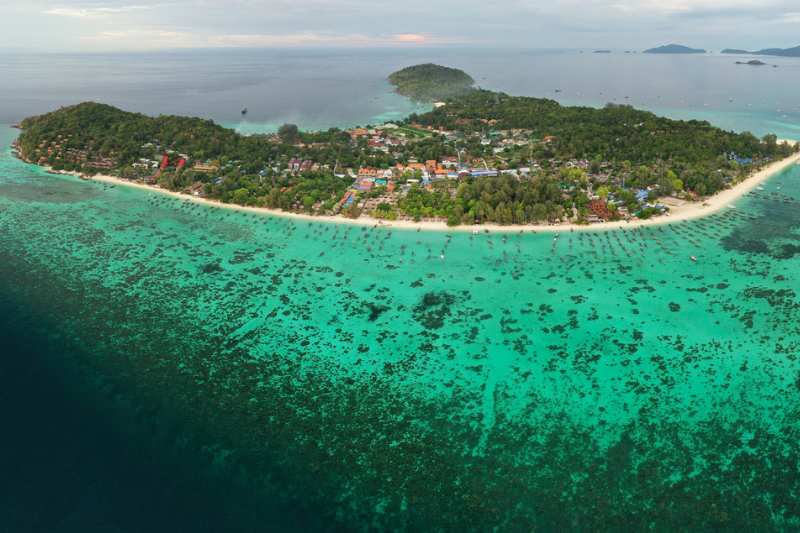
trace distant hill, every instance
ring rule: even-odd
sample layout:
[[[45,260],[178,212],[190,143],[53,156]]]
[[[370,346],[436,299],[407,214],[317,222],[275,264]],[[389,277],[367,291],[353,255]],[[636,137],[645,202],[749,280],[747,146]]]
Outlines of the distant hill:
[[[397,92],[402,95],[418,101],[429,102],[446,99],[463,94],[472,90],[475,82],[473,78],[461,70],[445,67],[433,64],[423,64],[406,68],[391,74],[388,78],[391,84],[395,86]]]
[[[737,49],[725,49],[720,53],[728,54],[744,55],[742,54],[784,57],[800,57],[800,46],[785,49],[775,48],[770,48],[757,51],[749,51]]]
[[[774,48],[761,50],[754,53],[757,55],[778,56],[783,57],[800,57],[800,46],[796,46],[798,47],[784,49]]]
[[[707,50],[690,48],[682,45],[672,44],[662,46],[643,51],[644,53],[651,54],[705,54]]]

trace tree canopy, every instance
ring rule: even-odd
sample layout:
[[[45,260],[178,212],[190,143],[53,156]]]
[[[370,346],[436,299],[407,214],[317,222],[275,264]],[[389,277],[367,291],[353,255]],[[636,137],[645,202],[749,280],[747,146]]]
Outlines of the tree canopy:
[[[474,79],[461,70],[432,64],[424,64],[405,68],[391,74],[388,79],[395,87],[398,93],[418,101],[429,101],[442,100],[464,94],[470,91],[474,84]]]

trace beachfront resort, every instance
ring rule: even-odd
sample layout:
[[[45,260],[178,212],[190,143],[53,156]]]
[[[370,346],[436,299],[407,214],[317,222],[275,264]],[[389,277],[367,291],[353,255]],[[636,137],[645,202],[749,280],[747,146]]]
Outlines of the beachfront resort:
[[[733,187],[767,165],[796,153],[797,148],[768,135],[763,138],[720,130],[705,122],[671,120],[627,106],[609,105],[604,108],[564,107],[550,100],[516,97],[488,91],[474,90],[436,105],[430,112],[395,123],[306,133],[287,123],[275,134],[244,136],[205,120],[167,116],[153,118],[94,103],[82,104],[23,121],[16,148],[24,159],[60,171],[100,174],[231,204],[323,216],[339,216],[354,219],[446,223],[450,225],[589,224],[649,219]]]

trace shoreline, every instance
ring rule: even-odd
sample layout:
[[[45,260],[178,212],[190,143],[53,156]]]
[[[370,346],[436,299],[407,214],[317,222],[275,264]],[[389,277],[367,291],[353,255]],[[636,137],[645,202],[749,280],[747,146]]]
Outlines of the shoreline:
[[[671,208],[668,214],[644,220],[616,221],[585,225],[570,223],[552,225],[546,224],[506,225],[490,224],[449,226],[444,222],[388,221],[365,216],[355,219],[334,215],[314,215],[287,212],[270,208],[243,206],[195,196],[186,193],[168,190],[139,182],[135,182],[112,176],[99,174],[89,177],[77,172],[67,172],[55,171],[48,167],[35,165],[50,173],[75,176],[85,180],[130,187],[162,194],[212,207],[231,209],[269,216],[305,221],[423,231],[452,232],[477,232],[518,233],[522,232],[551,233],[624,229],[681,222],[701,218],[720,211],[772,177],[786,170],[794,164],[800,164],[800,153],[796,153],[786,158],[773,162],[732,187],[719,192],[713,196]]]

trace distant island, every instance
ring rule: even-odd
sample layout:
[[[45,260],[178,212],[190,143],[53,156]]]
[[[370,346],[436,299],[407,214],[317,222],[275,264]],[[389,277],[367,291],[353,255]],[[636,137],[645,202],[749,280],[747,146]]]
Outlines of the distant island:
[[[92,101],[23,120],[14,149],[20,158],[58,172],[68,172],[107,181],[151,187],[205,201],[286,212],[299,216],[345,217],[371,223],[383,220],[406,224],[581,225],[612,221],[627,222],[653,218],[671,211],[674,219],[698,204],[697,200],[732,187],[770,164],[794,154],[796,148],[780,143],[773,134],[763,138],[721,130],[706,122],[673,120],[628,106],[611,104],[603,108],[565,107],[550,99],[520,97],[478,89],[466,90],[463,82],[461,92],[432,111],[393,123],[372,126],[305,132],[288,123],[274,134],[245,136],[204,119],[175,116],[149,117]]]
[[[397,93],[420,102],[430,102],[439,101],[464,94],[472,89],[475,83],[473,78],[461,70],[432,64],[422,64],[402,69],[393,73],[387,78],[395,88]]]
[[[738,65],[761,66],[763,66],[767,65],[767,64],[759,60],[751,60],[746,62],[738,61],[735,63]]]
[[[697,49],[675,44],[671,44],[645,50],[644,53],[649,54],[704,54],[708,52],[703,49]]]
[[[610,50],[602,49],[600,50],[596,50],[592,53],[599,54],[610,54],[613,52]]]
[[[782,57],[800,57],[800,46],[784,49],[778,48],[770,48],[757,51],[748,51],[740,49],[725,49],[720,52],[723,54],[746,55],[756,55]]]

